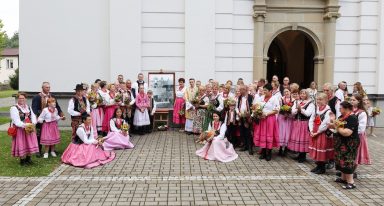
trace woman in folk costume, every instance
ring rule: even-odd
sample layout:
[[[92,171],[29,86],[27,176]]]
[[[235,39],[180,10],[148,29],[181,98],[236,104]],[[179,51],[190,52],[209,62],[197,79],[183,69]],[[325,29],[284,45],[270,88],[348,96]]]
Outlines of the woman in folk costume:
[[[122,95],[123,101],[122,106],[119,107],[121,108],[123,115],[123,117],[127,124],[132,124],[132,116],[133,118],[132,110],[133,106],[135,103],[135,99],[131,91],[132,90],[127,89],[126,85],[121,87],[125,89],[120,91],[122,91]]]
[[[212,113],[207,110],[205,114],[204,123],[203,121],[202,131],[206,131],[207,130],[210,123],[213,119],[212,118]],[[205,86],[206,90],[205,95],[208,99],[208,105],[209,105],[212,94],[212,85],[213,84],[209,83]],[[208,109],[208,106],[207,107]]]
[[[356,165],[362,165],[360,164],[369,165],[371,164],[371,159],[369,153],[367,136],[365,131],[367,126],[367,114],[363,105],[363,96],[357,93],[355,93],[350,97],[350,101],[353,106],[353,114],[358,117],[359,124],[358,128],[358,132],[360,140],[360,142],[357,153],[356,161]]]
[[[315,101],[316,101],[316,97],[318,92],[317,90],[317,86],[316,82],[312,81],[310,84],[310,87],[308,88],[309,90],[309,94],[312,100]]]
[[[129,127],[125,120],[123,118],[123,113],[121,109],[120,108],[116,108],[113,115],[112,119],[110,121],[110,131],[107,136],[103,138],[104,140],[103,145],[103,149],[107,151],[111,150],[122,149],[130,149],[134,147],[134,146],[130,141],[130,137],[128,131]]]
[[[203,125],[206,117],[208,104],[209,104],[209,99],[206,94],[206,91],[205,86],[200,86],[198,89],[198,94],[197,98],[199,102],[197,102],[197,105],[195,105],[196,110],[196,114],[193,120],[193,133],[198,134],[202,133],[203,132],[207,130],[203,130]]]
[[[185,127],[185,132],[189,135],[193,133],[193,119],[196,114],[196,112],[192,102],[196,96],[198,91],[196,87],[195,86],[195,80],[192,78],[189,79],[190,87],[186,89],[185,94],[185,98],[184,96],[186,106],[185,111],[185,116],[186,120]]]
[[[254,124],[254,137],[253,135],[254,144],[262,149],[259,159],[265,159],[270,162],[272,156],[271,152],[273,148],[279,148],[279,133],[277,121],[276,116],[280,108],[279,99],[277,99],[277,96],[272,96],[272,85],[268,84],[264,86],[264,92],[265,96],[264,100],[259,103],[260,107],[262,111],[262,115],[260,120]]]
[[[323,93],[318,93],[316,96],[317,105],[315,114],[310,117],[309,124],[310,138],[309,151],[309,155],[315,162],[317,166],[310,171],[316,174],[324,174],[326,171],[326,163],[331,159],[333,159],[334,154],[334,150],[332,138],[329,137],[328,131],[328,125],[331,119],[331,114],[332,112],[329,106],[327,105],[328,99],[327,95]]]
[[[280,85],[278,79],[277,81],[273,81],[271,82],[272,90],[272,96],[278,97],[277,98],[279,101],[282,97],[282,95],[280,91]]]
[[[144,86],[140,84],[139,88],[139,92],[136,97],[136,108],[134,116],[133,124],[136,128],[139,134],[140,135],[144,135],[147,127],[150,125],[150,120],[149,116],[148,109],[150,106],[150,100],[147,95],[144,91]]]
[[[185,79],[183,78],[179,78],[178,83],[179,81],[179,87],[176,91],[176,99],[174,104],[173,117],[173,123],[181,125],[182,129],[185,122],[185,113],[183,114],[185,107],[185,100],[184,98],[186,89],[185,86]]]
[[[17,96],[17,104],[10,108],[10,113],[12,124],[16,129],[16,133],[12,140],[12,157],[20,157],[20,165],[32,164],[31,155],[39,152],[37,137],[35,131],[29,130],[29,128],[34,128],[31,126],[37,123],[35,115],[30,107],[26,103],[26,93],[18,93]]]
[[[55,145],[59,144],[61,139],[60,134],[58,127],[58,123],[57,122],[64,119],[64,117],[60,117],[56,108],[56,100],[53,98],[49,98],[47,101],[48,107],[44,108],[42,112],[38,118],[38,123],[42,123],[41,136],[40,143],[45,146],[45,152],[43,156],[44,158],[48,158],[48,151],[51,150],[51,155],[52,157],[56,157],[56,153],[54,152],[55,148]]]
[[[102,98],[99,93],[99,84],[95,83],[91,85],[91,91],[92,92],[88,93],[88,100],[90,103],[91,111],[92,123],[95,139],[96,137],[97,139],[99,131],[101,134],[102,128],[102,124],[104,116],[104,112],[102,106]]]
[[[77,128],[76,135],[66,149],[63,154],[61,158],[63,163],[71,165],[77,167],[87,168],[91,168],[105,164],[111,161],[115,158],[115,153],[111,152],[103,151],[100,146],[101,146],[101,141],[96,140],[93,136],[93,129],[91,124],[92,120],[89,114],[83,114],[82,119],[83,123]]]
[[[279,155],[281,156],[285,156],[287,152],[287,147],[290,135],[292,120],[292,118],[291,111],[284,111],[280,110],[280,112],[278,116],[279,136],[280,147],[279,151]],[[289,89],[285,88],[287,89],[284,89],[284,95],[281,99],[280,104],[280,108],[284,107],[288,108],[288,107],[292,108],[294,102]]]
[[[220,113],[217,111],[213,111],[213,121],[209,125],[208,131],[214,130],[214,137],[204,145],[204,147],[196,151],[196,155],[197,155],[207,160],[214,160],[222,162],[229,162],[235,160],[238,156],[233,147],[231,143],[226,139],[225,134],[227,129],[226,124],[220,121]]]
[[[116,108],[118,107],[122,100],[121,95],[118,93],[116,91],[115,85],[111,84],[109,84],[107,89],[106,82],[102,81],[100,84],[101,88],[100,95],[102,96],[104,107],[104,117],[102,126],[102,130],[106,135],[110,130],[110,123],[109,125],[110,119],[111,119]]]
[[[296,159],[297,159],[299,163],[303,163],[306,159],[306,155],[309,151],[309,142],[311,137],[308,129],[308,125],[310,117],[315,113],[315,106],[309,96],[308,91],[309,90],[303,89],[300,92],[300,100],[294,102],[292,109],[292,115],[294,115],[294,119],[292,123],[292,128],[290,138],[288,144],[288,148],[289,150],[300,153]]]

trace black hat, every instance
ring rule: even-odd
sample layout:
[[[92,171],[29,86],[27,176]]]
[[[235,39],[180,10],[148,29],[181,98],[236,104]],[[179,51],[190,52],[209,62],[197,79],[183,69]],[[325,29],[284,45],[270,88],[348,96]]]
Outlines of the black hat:
[[[82,84],[76,84],[76,88],[73,90],[77,91],[84,90],[84,88]]]

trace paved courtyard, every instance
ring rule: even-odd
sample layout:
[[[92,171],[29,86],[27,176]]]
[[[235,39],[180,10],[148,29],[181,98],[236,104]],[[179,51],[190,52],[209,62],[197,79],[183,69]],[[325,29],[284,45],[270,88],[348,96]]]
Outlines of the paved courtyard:
[[[384,205],[384,157],[382,153],[384,145],[384,129],[376,131],[381,135],[369,138],[369,145],[374,164],[369,166],[362,166],[358,168],[359,178],[356,182],[358,188],[348,191],[344,190],[337,184],[333,182],[335,170],[329,171],[327,175],[313,175],[309,171],[315,163],[309,161],[304,164],[297,163],[289,157],[282,158],[274,155],[272,161],[268,162],[259,160],[257,155],[250,156],[246,153],[238,152],[240,158],[230,163],[222,163],[204,160],[195,156],[195,151],[202,146],[194,143],[193,137],[177,132],[170,131],[153,133],[142,137],[136,136],[132,139],[137,148],[131,150],[117,151],[117,157],[112,163],[91,170],[71,167],[64,165],[59,167],[47,177],[25,178],[0,177],[0,205]]]

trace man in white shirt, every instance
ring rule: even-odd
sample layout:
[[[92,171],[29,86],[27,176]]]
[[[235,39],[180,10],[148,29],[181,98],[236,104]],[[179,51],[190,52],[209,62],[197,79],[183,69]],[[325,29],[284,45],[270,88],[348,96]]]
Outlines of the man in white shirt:
[[[76,93],[69,101],[68,108],[68,112],[71,116],[72,137],[76,136],[76,131],[78,127],[82,122],[82,115],[89,114],[90,114],[90,104],[88,100],[83,94],[84,89],[82,84],[77,84],[75,89]]]
[[[335,93],[335,95],[342,103],[344,100],[344,92],[346,88],[347,85],[345,84],[347,83],[341,82],[338,84],[338,88]]]

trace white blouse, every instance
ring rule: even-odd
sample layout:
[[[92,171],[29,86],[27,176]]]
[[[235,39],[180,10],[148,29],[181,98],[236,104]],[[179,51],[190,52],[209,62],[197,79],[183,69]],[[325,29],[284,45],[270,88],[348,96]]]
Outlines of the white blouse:
[[[118,129],[116,126],[115,122],[116,118],[114,118],[110,120],[110,130],[113,132],[121,132],[121,129]],[[124,119],[122,119],[122,123],[120,124],[122,124],[126,123]]]
[[[72,97],[69,101],[68,108],[68,110],[67,110],[70,115],[73,116],[80,116],[81,114],[81,113],[74,110],[74,102]],[[89,115],[90,111],[90,104],[87,98],[86,101],[86,111]]]
[[[220,129],[220,132],[218,136],[215,137],[219,138],[223,140],[225,137],[225,135],[227,128],[226,124],[222,122],[220,122],[221,125],[219,131]],[[213,129],[213,120],[210,125],[209,123],[208,130],[209,131]]]
[[[19,111],[16,107],[20,108],[20,110],[24,113],[31,113],[31,122],[34,124],[38,123],[37,122],[36,116],[33,112],[31,108],[28,106],[24,108],[17,105],[10,107],[10,114],[12,121],[12,123],[17,127],[25,128],[25,124],[24,122],[20,120]]]
[[[280,106],[279,99],[277,97],[279,96],[272,96],[266,103],[264,98],[260,103],[259,101],[259,103],[263,109],[263,113],[265,114],[269,113],[273,111],[278,111],[280,110]]]
[[[367,113],[363,111],[362,110],[358,116],[359,123],[358,130],[358,134],[361,134],[365,132],[367,125]]]
[[[312,114],[309,121],[309,128],[310,132],[313,132],[314,125],[314,121],[315,121],[317,115],[323,115],[325,112],[324,118],[319,126],[317,133],[319,133],[323,132],[327,130],[327,123],[331,122],[330,121],[330,115],[331,111],[329,106],[328,105],[323,109],[325,110],[319,111],[319,107],[316,108],[316,116],[315,113]]]
[[[256,104],[262,102],[263,101],[265,96],[263,95],[261,95],[257,93],[254,97],[252,104]]]
[[[45,122],[43,121],[48,122],[58,121],[62,118],[58,115],[58,110],[55,108],[54,112],[52,113],[49,111],[48,106],[46,109],[45,107],[38,118],[38,122],[41,123]]]
[[[86,133],[85,129],[85,125],[83,124],[81,124],[76,131],[77,136],[86,144],[97,144],[98,142],[98,141],[94,139],[93,130],[92,126],[90,126],[90,133]]]
[[[308,102],[303,106],[301,108],[301,114],[305,115],[305,116],[309,117],[313,114],[315,113],[315,106],[312,102],[311,100],[310,102]],[[297,100],[299,101],[295,101],[292,107],[292,115],[296,115],[298,113],[297,104],[299,104],[303,101],[301,100]],[[307,104],[308,105],[306,109],[303,108],[306,107]]]
[[[185,92],[186,88],[184,85],[183,89],[180,90],[180,88],[177,88],[176,91],[176,97],[179,98],[183,98],[185,96]]]
[[[103,100],[103,104],[108,106],[109,105],[114,105],[115,103],[114,99],[110,97],[108,89],[106,92],[105,92],[101,90],[99,90],[99,93]]]

